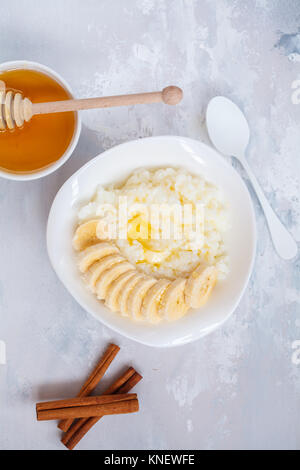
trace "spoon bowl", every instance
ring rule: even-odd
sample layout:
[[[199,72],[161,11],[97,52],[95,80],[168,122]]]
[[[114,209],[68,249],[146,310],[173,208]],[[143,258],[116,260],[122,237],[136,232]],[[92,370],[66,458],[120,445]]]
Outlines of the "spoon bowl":
[[[246,150],[249,141],[250,133],[248,123],[244,115],[238,106],[226,97],[220,96],[216,96],[209,103],[206,116],[208,131],[211,140],[218,151],[226,155],[232,155],[238,158],[242,157]]]

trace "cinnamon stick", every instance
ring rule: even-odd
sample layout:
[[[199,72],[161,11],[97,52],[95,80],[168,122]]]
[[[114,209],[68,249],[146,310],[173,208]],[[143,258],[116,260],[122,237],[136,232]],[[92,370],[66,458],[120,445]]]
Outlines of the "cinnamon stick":
[[[101,416],[96,416],[98,417],[83,418],[76,421],[72,425],[62,439],[62,443],[70,450],[73,450],[76,446],[87,433],[101,418]],[[143,377],[138,373],[131,366],[127,371],[108,388],[105,392],[105,394],[109,394],[126,393],[130,391]]]
[[[138,411],[139,406],[136,394],[122,394],[118,395],[112,395],[78,398],[36,404],[37,419],[38,421],[59,419],[72,419],[117,414],[129,413]]]
[[[77,444],[88,431],[101,417],[96,417],[94,423],[94,418],[91,419],[91,421],[88,419],[80,419],[73,423],[67,432],[62,438],[62,443],[67,446],[70,450],[74,448]],[[110,395],[118,392],[120,388],[131,381],[134,375],[138,375],[133,367],[131,367],[123,374],[109,387],[108,387],[104,393],[104,395]]]
[[[47,410],[68,408],[81,406],[100,405],[108,403],[112,403],[116,402],[129,400],[135,398],[136,398],[136,394],[128,394],[124,393],[116,396],[112,394],[108,395],[107,394],[99,396],[78,397],[67,399],[37,403],[36,408],[37,411],[43,411]]]
[[[91,394],[103,376],[120,349],[116,344],[110,344],[102,357],[99,362],[90,375],[82,387],[77,397],[85,397]],[[69,429],[73,422],[73,419],[61,420],[58,424],[58,428],[59,428],[65,432]]]

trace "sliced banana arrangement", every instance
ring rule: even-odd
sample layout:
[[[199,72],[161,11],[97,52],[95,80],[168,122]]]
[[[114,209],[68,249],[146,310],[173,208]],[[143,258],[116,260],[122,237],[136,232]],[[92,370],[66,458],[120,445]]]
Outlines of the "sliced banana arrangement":
[[[173,281],[166,279],[157,279],[142,273],[121,254],[117,246],[111,241],[100,240],[97,235],[98,219],[93,219],[80,225],[77,229],[73,238],[73,249],[79,253],[78,267],[89,289],[113,312],[120,312],[122,316],[129,317],[136,321],[142,321],[157,325],[162,321],[175,321],[185,316],[190,308],[198,308],[204,305],[208,299],[217,281],[217,267],[200,265],[186,278],[179,278]]]

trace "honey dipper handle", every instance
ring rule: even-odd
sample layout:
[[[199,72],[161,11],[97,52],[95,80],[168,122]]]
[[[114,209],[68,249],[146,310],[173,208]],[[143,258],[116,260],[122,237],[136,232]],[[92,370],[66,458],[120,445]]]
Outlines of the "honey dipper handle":
[[[174,86],[170,86],[159,92],[155,92],[134,94],[114,96],[85,99],[74,99],[63,101],[40,103],[34,103],[32,106],[32,115],[41,114],[46,114],[62,112],[75,111],[99,108],[105,108],[121,106],[127,106],[139,104],[146,104],[163,102],[170,105],[175,105],[181,101],[183,94],[182,90],[179,88]]]

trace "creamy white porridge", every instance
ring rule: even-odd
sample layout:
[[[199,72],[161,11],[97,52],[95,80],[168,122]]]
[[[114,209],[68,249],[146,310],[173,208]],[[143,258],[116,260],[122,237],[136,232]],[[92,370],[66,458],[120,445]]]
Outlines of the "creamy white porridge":
[[[227,276],[228,270],[228,257],[223,237],[229,228],[229,216],[222,190],[198,175],[193,175],[184,169],[165,168],[163,169],[138,169],[120,186],[115,185],[99,186],[92,200],[81,208],[78,214],[78,223],[80,224],[91,219],[100,219],[100,237],[102,225],[103,238],[107,237],[114,241],[123,256],[141,272],[159,278],[175,279],[179,276],[186,277],[199,265],[217,267],[219,280]],[[153,223],[158,220],[153,214],[159,209],[159,222],[162,226],[167,216],[170,223],[170,233],[162,234],[164,228]],[[186,214],[191,215],[193,228],[189,232],[183,207],[190,207]],[[126,201],[126,216],[122,215],[122,228],[118,227],[120,216],[120,208]],[[162,208],[170,207],[170,212],[162,210]],[[112,229],[108,236],[108,228]]]

